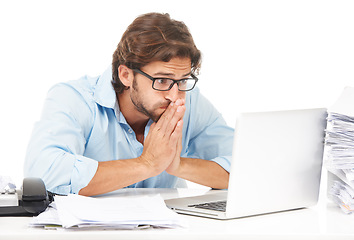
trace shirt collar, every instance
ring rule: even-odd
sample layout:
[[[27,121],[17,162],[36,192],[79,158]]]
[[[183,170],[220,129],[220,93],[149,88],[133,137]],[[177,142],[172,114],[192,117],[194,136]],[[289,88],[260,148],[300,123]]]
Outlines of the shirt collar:
[[[94,100],[100,105],[107,108],[111,108],[114,109],[116,104],[116,94],[114,90],[111,82],[112,80],[112,67],[108,67],[98,79],[94,91]]]
[[[119,107],[118,101],[116,97],[116,92],[115,92],[111,82],[112,82],[112,71],[111,67],[108,67],[98,79],[94,90],[94,99],[96,103],[104,107],[113,109],[119,122],[124,124],[128,124],[124,116],[120,110]]]

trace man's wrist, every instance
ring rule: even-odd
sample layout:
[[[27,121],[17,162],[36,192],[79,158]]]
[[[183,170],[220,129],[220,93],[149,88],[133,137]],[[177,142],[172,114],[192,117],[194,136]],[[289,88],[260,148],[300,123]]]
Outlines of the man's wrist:
[[[173,175],[179,177],[180,177],[182,172],[183,172],[183,160],[181,157],[178,162],[179,163],[174,166],[170,165],[166,170],[167,173],[171,175]],[[174,164],[176,163],[171,163]]]
[[[144,155],[142,155],[137,158],[137,159],[140,165],[145,169],[144,171],[148,172],[152,175],[154,176],[159,174],[160,173],[158,168],[149,158]]]

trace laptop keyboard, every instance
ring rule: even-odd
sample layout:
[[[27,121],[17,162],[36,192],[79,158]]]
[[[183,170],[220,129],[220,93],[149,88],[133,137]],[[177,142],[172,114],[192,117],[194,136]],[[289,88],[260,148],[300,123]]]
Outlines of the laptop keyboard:
[[[192,207],[204,209],[213,210],[217,211],[226,212],[226,201],[219,201],[215,202],[211,202],[199,204],[192,205],[188,205],[188,207]]]

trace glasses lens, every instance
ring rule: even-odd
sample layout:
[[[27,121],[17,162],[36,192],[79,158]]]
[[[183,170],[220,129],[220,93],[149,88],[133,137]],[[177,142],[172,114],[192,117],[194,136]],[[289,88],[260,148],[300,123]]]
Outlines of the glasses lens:
[[[168,90],[173,83],[173,81],[169,79],[155,79],[153,88],[155,88],[157,90]]]
[[[165,91],[170,90],[175,82],[175,81],[166,78],[162,78],[160,79],[155,79],[154,83],[153,84],[153,88],[156,90]],[[180,91],[188,91],[193,89],[196,83],[196,80],[192,78],[188,79],[186,79],[180,80],[176,82]]]
[[[178,86],[180,91],[188,91],[194,88],[196,81],[193,79],[185,79],[183,80],[182,80],[178,82]]]

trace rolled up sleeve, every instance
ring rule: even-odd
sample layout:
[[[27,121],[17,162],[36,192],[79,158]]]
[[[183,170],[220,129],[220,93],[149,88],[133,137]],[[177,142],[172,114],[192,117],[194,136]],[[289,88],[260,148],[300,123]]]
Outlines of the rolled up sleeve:
[[[89,101],[79,92],[70,86],[65,84],[60,84],[53,87],[48,93],[44,106],[40,121],[35,124],[27,150],[24,168],[24,177],[38,177],[42,178],[46,186],[47,190],[61,194],[77,193],[90,182],[97,170],[98,163],[95,159],[91,159],[83,156],[85,149],[86,140],[90,133],[94,112],[93,108],[89,106]]]

